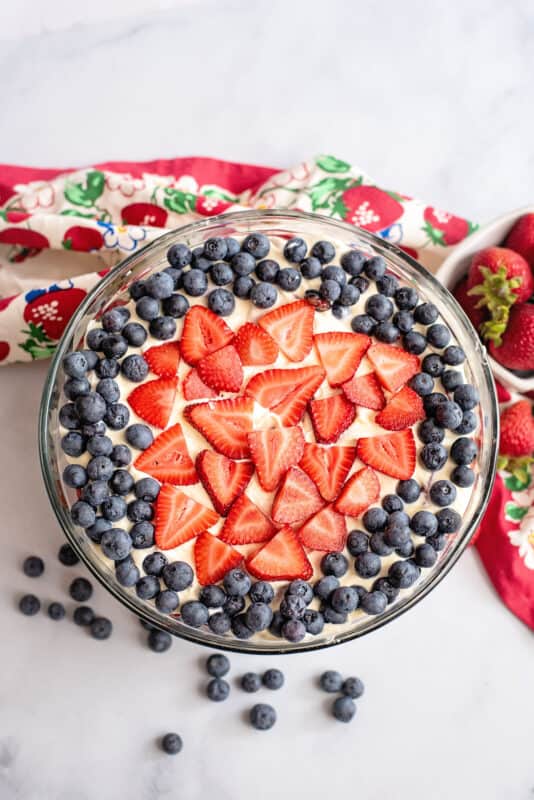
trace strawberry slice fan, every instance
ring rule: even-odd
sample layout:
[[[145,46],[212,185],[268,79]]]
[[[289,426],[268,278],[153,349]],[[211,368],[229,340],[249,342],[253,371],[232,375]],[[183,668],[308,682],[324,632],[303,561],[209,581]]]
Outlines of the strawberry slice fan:
[[[323,214],[362,227],[394,243],[434,272],[454,246],[478,227],[468,221],[398,193],[377,187],[361,170],[332,155],[320,155],[284,171],[205,158],[188,158],[141,163],[109,162],[82,169],[57,170],[0,165],[0,363],[41,359],[51,356],[64,329],[80,302],[110,267],[163,232],[202,218],[242,208],[291,208]],[[485,567],[504,603],[524,622],[534,629],[534,468],[530,464],[519,474],[500,469],[488,509],[475,538],[475,545]],[[331,481],[343,474],[345,453],[333,450],[333,465],[321,463],[320,451],[307,447],[298,480],[304,485],[307,471],[323,475],[320,490],[326,503],[334,496]],[[181,353],[191,368],[185,388],[189,398],[208,400],[218,392],[211,386],[217,379],[206,368],[203,375],[195,369],[196,353]],[[385,405],[380,388],[371,380],[358,379],[343,385],[346,396],[378,411]],[[265,353],[271,339],[252,329],[234,345],[251,364],[259,356],[275,361],[276,351]],[[154,368],[160,381],[149,389],[172,393],[178,355],[170,349]],[[219,545],[206,537],[198,554],[205,570],[210,570],[216,548],[235,541],[236,529],[230,516]],[[324,538],[326,521],[338,519],[336,509],[326,505],[308,526],[310,539]],[[254,507],[246,508],[243,501],[238,508],[239,513],[253,518],[256,542],[270,536],[269,524]],[[167,442],[163,437],[149,457],[154,473],[166,474],[165,453]],[[185,452],[177,473],[170,476],[176,484],[187,483],[192,466]],[[322,406],[316,408],[315,423],[328,441],[329,435]],[[400,395],[395,412],[412,413],[410,398]],[[299,397],[283,409],[290,419],[299,415]],[[182,499],[177,485],[168,501],[176,506]],[[358,486],[342,502],[355,503],[362,486]],[[498,399],[505,405],[516,399],[503,390]],[[72,261],[56,257],[58,251],[73,252]],[[236,441],[234,449],[248,451],[247,442]],[[235,361],[233,347],[226,352],[229,365]],[[343,383],[343,362],[334,382]],[[376,350],[378,368],[387,369]],[[387,421],[392,411],[385,407],[382,413]],[[147,398],[136,397],[137,402],[147,402]],[[180,438],[177,428],[170,436]],[[304,376],[313,384],[314,376]]]

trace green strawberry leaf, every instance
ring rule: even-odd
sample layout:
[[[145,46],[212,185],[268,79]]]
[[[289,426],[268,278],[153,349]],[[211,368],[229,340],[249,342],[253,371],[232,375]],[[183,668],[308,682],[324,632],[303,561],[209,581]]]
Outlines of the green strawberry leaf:
[[[505,516],[510,519],[516,521],[521,521],[525,517],[529,510],[529,506],[519,506],[513,503],[507,503],[505,507]]]
[[[164,191],[166,196],[164,200],[164,204],[169,210],[179,214],[183,214],[194,210],[196,201],[196,195],[178,190],[167,188]]]
[[[499,456],[497,464],[498,469],[507,469],[511,474],[505,478],[505,487],[511,491],[521,491],[529,487],[532,482],[532,477],[530,471],[530,465],[534,459],[527,457],[512,459]]]
[[[316,160],[316,164],[324,171],[330,173],[343,173],[348,171],[351,165],[330,155],[321,155]]]
[[[342,219],[346,218],[348,210],[341,196],[338,196],[335,200],[332,206],[332,216],[338,216]]]
[[[308,193],[312,203],[312,209],[315,210],[323,208],[329,208],[336,199],[332,195],[343,191],[348,188],[351,182],[349,178],[343,179],[330,177],[323,179],[311,187]]]
[[[469,235],[479,229],[479,224],[468,221],[468,235]]]
[[[389,190],[385,190],[385,193],[393,199],[400,203],[401,203],[405,202],[405,198],[397,193],[393,191]]]
[[[87,207],[93,206],[96,200],[103,193],[105,182],[105,177],[103,173],[95,170],[88,173],[86,179],[85,185],[82,183],[71,183],[66,185],[65,192],[65,196],[72,204]]]
[[[200,188],[199,193],[200,194],[206,197],[211,197],[222,200],[227,202],[234,203],[238,202],[238,197],[230,194],[219,189],[214,187],[205,186]]]
[[[36,325],[32,322],[28,322],[28,329],[21,331],[24,335],[34,339],[38,342],[43,343],[51,343],[52,341],[48,336],[40,323]]]
[[[60,212],[60,215],[68,216],[72,216],[84,218],[89,219],[94,219],[95,215],[92,213],[86,213],[79,211],[76,209],[65,209]]]
[[[426,221],[422,229],[424,233],[428,236],[432,244],[440,246],[446,246],[444,240],[443,236],[443,232],[435,228],[427,221]]]

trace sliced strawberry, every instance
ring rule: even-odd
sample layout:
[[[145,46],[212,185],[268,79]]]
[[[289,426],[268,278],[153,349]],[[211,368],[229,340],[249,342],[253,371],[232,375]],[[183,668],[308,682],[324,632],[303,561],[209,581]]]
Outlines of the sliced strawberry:
[[[335,504],[335,508],[339,513],[346,514],[353,517],[360,517],[370,505],[378,500],[380,495],[380,484],[377,476],[373,470],[368,467],[364,467],[352,475],[347,482]]]
[[[298,464],[302,456],[304,448],[304,437],[301,428],[297,427],[273,428],[261,431],[255,431],[248,434],[248,441],[251,455],[256,467],[260,484],[267,491],[274,490],[289,467]]]
[[[202,381],[196,368],[192,368],[188,373],[184,379],[182,387],[184,398],[189,401],[200,399],[206,399],[218,397],[218,393]]]
[[[298,533],[299,538],[303,545],[313,550],[317,550],[329,552],[337,552],[343,550],[347,535],[347,528],[344,516],[336,511],[331,504],[321,510],[305,523]]]
[[[302,419],[307,404],[325,377],[325,371],[318,365],[293,369],[271,369],[257,374],[250,380],[245,388],[245,393],[253,398],[261,405],[279,416],[282,424],[289,426],[294,425]]]
[[[360,438],[357,443],[357,457],[373,468],[392,477],[404,480],[411,478],[415,467],[416,456],[415,440],[411,429],[408,429],[384,435],[364,438]]]
[[[246,323],[238,330],[233,343],[238,353],[243,365],[266,365],[274,363],[278,357],[279,349],[277,344],[267,332],[254,323]]]
[[[177,388],[177,377],[172,378],[161,378],[145,382],[136,387],[127,397],[129,405],[138,416],[150,424],[160,428],[165,428],[169,421],[172,411]]]
[[[242,494],[234,503],[229,512],[220,535],[221,539],[231,544],[239,545],[267,541],[271,539],[276,529],[266,515],[250,500],[246,494]]]
[[[275,581],[280,580],[309,579],[313,573],[312,567],[300,542],[296,533],[289,526],[285,526],[265,545],[245,562],[247,569],[256,578]]]
[[[355,407],[342,393],[328,397],[314,400],[309,403],[309,410],[314,430],[316,441],[324,443],[332,443],[338,440],[339,436],[351,425],[355,417]]]
[[[277,524],[295,524],[308,518],[317,511],[324,506],[324,502],[311,478],[304,472],[296,467],[291,467],[287,472],[274,500],[272,508],[272,519]]]
[[[172,549],[193,538],[205,529],[213,525],[218,519],[216,512],[200,504],[173,486],[163,484],[155,504],[155,545],[162,550]]]
[[[192,426],[196,428],[217,451],[230,458],[247,458],[250,454],[247,437],[252,428],[253,399],[246,397],[237,397],[229,399],[200,403],[186,407],[183,412],[185,417]]]
[[[305,443],[304,453],[299,465],[309,476],[313,480],[322,496],[328,502],[333,501],[338,495],[355,458],[356,448],[348,446],[337,446],[325,447],[321,445],[312,443]]]
[[[420,371],[420,359],[415,355],[409,353],[399,347],[382,343],[374,343],[367,352],[367,356],[373,365],[380,381],[385,388],[392,392],[396,391],[403,385],[416,373]]]
[[[390,399],[385,407],[376,417],[375,421],[385,429],[395,431],[402,430],[411,426],[426,417],[426,413],[424,407],[422,399],[417,393],[408,386],[404,386],[395,394]]]
[[[220,515],[225,516],[235,499],[240,496],[248,484],[254,471],[254,465],[249,461],[235,461],[211,450],[203,450],[197,456],[195,463],[199,478],[210,497],[216,510]]]
[[[137,469],[153,477],[161,482],[176,485],[187,485],[197,483],[198,477],[193,462],[189,455],[181,425],[177,423],[157,436],[150,447],[143,451],[137,458],[134,465]]]
[[[294,362],[299,362],[310,353],[313,341],[313,331],[314,309],[305,299],[277,307],[264,315],[258,320],[258,324],[273,338],[287,357]]]
[[[339,386],[352,378],[366,352],[371,344],[371,339],[364,334],[343,332],[317,333],[313,338],[321,362],[326,372],[328,382],[335,387]]]
[[[198,537],[194,545],[194,557],[196,576],[200,585],[208,585],[216,583],[221,580],[228,571],[238,566],[243,561],[243,556],[233,548],[205,530]]]
[[[232,340],[234,334],[224,320],[205,307],[196,305],[189,309],[186,315],[180,344],[182,356],[187,363],[194,365],[208,354],[225,346]]]
[[[151,347],[143,353],[143,357],[148,364],[151,371],[161,377],[175,377],[177,373],[180,360],[180,348],[179,343],[175,341],[171,341],[163,344]]]
[[[361,376],[355,376],[341,387],[344,393],[349,400],[357,405],[374,410],[380,410],[385,406],[386,402],[382,388],[375,373],[371,372]]]
[[[214,352],[209,354],[197,362],[197,369],[201,380],[213,389],[219,391],[224,391],[237,392],[241,387],[243,380],[243,371],[241,361],[237,351],[234,346],[230,344]]]

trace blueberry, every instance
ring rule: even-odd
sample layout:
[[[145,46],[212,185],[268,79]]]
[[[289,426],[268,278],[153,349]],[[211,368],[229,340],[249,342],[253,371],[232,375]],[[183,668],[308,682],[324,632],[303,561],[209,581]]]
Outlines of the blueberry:
[[[209,675],[216,678],[221,678],[229,672],[230,668],[230,661],[224,654],[214,653],[207,658],[206,665],[206,670]]]
[[[58,560],[65,566],[73,566],[79,563],[79,558],[70,544],[66,543],[60,547],[58,553]]]
[[[430,375],[424,372],[416,374],[409,379],[408,384],[419,396],[427,396],[432,393],[434,386],[434,380]]]
[[[427,340],[430,345],[437,348],[443,348],[448,344],[451,338],[451,334],[449,330],[445,325],[439,324],[434,324],[429,327],[427,331]]]
[[[372,280],[376,281],[384,276],[386,272],[386,264],[383,258],[379,256],[375,256],[366,260],[364,266],[365,274]]]
[[[183,289],[188,295],[194,297],[201,296],[206,292],[208,285],[208,280],[206,274],[201,270],[196,268],[192,268],[185,273],[183,277]]]
[[[354,285],[348,284],[342,287],[341,294],[338,301],[339,305],[344,308],[348,308],[358,302],[360,295],[359,290]]]
[[[104,617],[95,617],[90,624],[89,628],[92,638],[99,640],[107,640],[111,635],[113,626],[110,620]]]
[[[407,525],[400,525],[397,523],[390,523],[383,535],[385,543],[392,548],[398,548],[405,544],[410,538],[410,532]],[[371,543],[371,548],[375,552],[379,552],[373,548]]]
[[[309,257],[300,262],[300,268],[302,276],[307,279],[310,280],[317,278],[321,273],[322,269],[322,265],[319,259],[314,257]]]
[[[109,359],[119,359],[128,351],[128,344],[125,338],[120,334],[116,333],[114,334],[108,334],[102,342],[102,350],[105,356]]]
[[[80,495],[82,500],[90,505],[94,508],[96,508],[111,494],[108,486],[107,481],[98,480],[90,483],[83,487]]]
[[[88,371],[94,370],[98,362],[98,355],[92,350],[88,349],[84,349],[80,351],[85,357],[87,361],[88,367]]]
[[[176,243],[171,246],[167,252],[167,259],[172,268],[181,268],[191,263],[192,255],[190,248],[186,245],[182,243]]]
[[[341,613],[348,613],[355,610],[358,605],[359,597],[355,589],[349,586],[343,586],[334,590],[329,598],[329,603],[334,610]]]
[[[272,620],[273,612],[268,604],[260,602],[252,602],[248,608],[245,615],[247,628],[255,632],[266,630],[269,626]]]
[[[105,498],[101,504],[101,512],[103,517],[113,522],[120,520],[126,516],[127,510],[127,506],[125,500],[121,497],[116,495],[112,495],[109,497]]]
[[[357,276],[350,279],[350,284],[355,286],[361,294],[365,293],[368,289],[370,285],[369,280],[362,275]]]
[[[477,426],[477,418],[473,411],[468,410],[463,413],[462,420],[460,424],[454,429],[456,433],[461,434],[465,434],[473,432]]]
[[[340,263],[344,270],[353,277],[358,276],[363,270],[366,259],[365,254],[357,250],[350,250],[341,255]]]
[[[273,306],[277,299],[277,291],[275,287],[268,283],[262,282],[255,285],[250,292],[250,300],[256,307],[264,309]]]
[[[375,580],[372,586],[372,592],[379,592],[385,594],[387,601],[387,605],[393,602],[397,597],[399,593],[399,588],[394,586],[387,578],[379,578]]]
[[[203,248],[196,248],[193,252],[193,257],[191,263],[191,267],[205,273],[209,272],[209,271],[213,262],[209,259],[204,257],[203,252]]]
[[[146,556],[143,561],[142,565],[145,573],[150,575],[161,576],[164,568],[168,564],[168,559],[163,553],[156,551]]]
[[[327,575],[315,583],[314,588],[314,594],[322,600],[326,600],[332,591],[339,586],[339,580],[333,575]]]
[[[254,233],[249,235],[243,240],[241,248],[243,251],[251,254],[258,260],[265,258],[269,252],[270,248],[270,243],[268,237],[260,233]]]
[[[162,310],[165,316],[176,319],[181,318],[185,315],[189,308],[189,302],[185,296],[181,294],[172,294],[170,297],[165,299],[162,303]]]
[[[279,265],[275,260],[267,259],[262,261],[256,265],[256,274],[260,281],[263,281],[269,283],[276,283],[280,269]]]
[[[65,383],[63,388],[65,396],[70,400],[74,400],[81,395],[87,394],[92,390],[89,381],[85,378],[70,378]]]
[[[72,457],[78,457],[85,451],[86,445],[86,439],[78,432],[70,431],[61,438],[61,447],[64,453]]]
[[[309,289],[304,292],[304,299],[314,308],[319,312],[323,312],[331,308],[331,303],[327,300],[322,297],[319,291],[313,289]]]
[[[403,558],[408,558],[412,556],[414,552],[414,545],[412,539],[410,538],[403,544],[395,549],[396,554]]]
[[[461,372],[453,370],[447,370],[442,374],[441,379],[442,384],[445,390],[449,392],[453,392],[459,385],[463,384],[463,377]]]
[[[108,333],[120,333],[130,318],[130,311],[124,307],[120,306],[109,309],[103,313],[101,320],[102,328]]]
[[[209,617],[208,626],[213,633],[219,636],[224,636],[231,628],[231,619],[225,612],[217,612]]]
[[[87,439],[87,451],[94,457],[107,457],[111,455],[113,450],[113,442],[109,437],[101,434],[97,434]]]
[[[76,607],[73,613],[73,620],[76,625],[83,626],[89,626],[92,622],[95,616],[93,610],[88,606],[83,605]]]
[[[136,592],[138,597],[143,600],[153,599],[160,593],[160,583],[157,577],[149,575],[147,576],[143,576],[136,582]],[[182,609],[182,618],[183,616],[183,607]]]
[[[388,321],[378,323],[374,331],[375,338],[380,341],[391,344],[397,341],[400,337],[400,331],[394,324]]]
[[[386,556],[391,554],[394,548],[387,543],[386,542],[383,533],[376,532],[371,535],[369,540],[369,544],[370,550],[380,556]]]
[[[416,547],[414,558],[416,564],[420,567],[425,568],[429,568],[433,566],[437,559],[437,553],[431,545],[426,542]]]
[[[336,720],[346,723],[350,722],[356,713],[356,706],[350,696],[343,696],[336,698],[332,706],[332,713]]]
[[[225,259],[227,252],[227,244],[226,239],[219,237],[213,237],[206,240],[204,244],[203,251],[204,257],[211,261],[217,261]]]
[[[335,248],[329,241],[318,241],[313,246],[311,250],[311,255],[319,260],[322,264],[326,264],[332,261],[335,256]]]
[[[150,521],[153,517],[153,510],[152,506],[144,501],[136,499],[127,504],[126,513],[129,520],[134,523],[138,523],[144,521]]]
[[[54,621],[58,621],[64,618],[66,613],[65,608],[62,603],[58,602],[51,602],[47,609],[48,616]]]
[[[98,363],[95,370],[96,373],[99,378],[114,378],[120,373],[120,366],[117,360],[113,358],[101,358]]]
[[[463,417],[462,410],[456,402],[448,400],[440,403],[435,410],[435,418],[439,425],[454,431],[461,423]]]
[[[88,331],[86,338],[86,342],[88,347],[93,351],[101,352],[102,343],[106,336],[106,332],[99,328],[93,328]]]
[[[164,589],[158,594],[155,601],[156,608],[162,613],[166,614],[170,614],[178,608],[179,600],[177,593],[168,589]]]
[[[462,364],[465,360],[465,354],[463,350],[460,346],[454,345],[446,347],[442,355],[443,362],[448,365],[455,366]]]
[[[438,552],[443,550],[447,543],[447,538],[443,533],[437,533],[428,537],[426,541]]]
[[[157,653],[166,652],[172,645],[172,638],[170,633],[154,628],[149,631],[147,639],[148,646],[152,651]],[[157,598],[156,603],[157,605]]]
[[[409,504],[415,502],[418,498],[420,494],[421,488],[417,481],[413,479],[406,480],[398,481],[396,488],[397,493],[405,503]]]
[[[329,280],[333,280],[339,284],[342,288],[346,285],[347,281],[346,274],[342,268],[334,265],[329,265],[322,270],[321,277],[321,281]]]
[[[416,564],[410,560],[395,561],[390,567],[388,573],[388,577],[391,584],[399,588],[408,588],[413,585],[419,576],[419,570]]]
[[[277,718],[276,712],[274,708],[267,704],[262,703],[254,705],[250,711],[250,715],[249,716],[251,724],[255,729],[264,731],[270,729],[275,725]]]
[[[121,371],[125,378],[133,382],[140,382],[144,380],[148,374],[149,369],[146,360],[140,355],[134,354],[126,357],[122,362],[121,367]],[[120,390],[116,397],[104,398],[109,402],[113,402],[119,398]],[[163,317],[153,321],[155,323],[163,319],[169,319]]]
[[[419,426],[418,431],[418,435],[421,441],[426,444],[428,443],[435,442],[439,443],[445,438],[445,431],[442,427],[437,425],[433,419],[425,419]]]
[[[436,410],[438,406],[444,403],[448,402],[446,395],[438,392],[433,392],[423,397],[423,403],[425,412],[429,418],[435,416]]]
[[[77,397],[74,404],[76,411],[81,421],[85,423],[92,423],[97,422],[103,419],[106,413],[106,403],[99,393],[93,392]]]
[[[339,672],[332,670],[325,671],[320,677],[319,682],[320,688],[324,691],[330,693],[336,693],[341,691],[343,683],[343,677]]]
[[[256,285],[254,280],[247,276],[242,276],[237,278],[234,282],[233,287],[233,291],[236,297],[240,298],[245,299],[249,298],[252,288]]]
[[[437,354],[432,353],[425,356],[422,363],[422,369],[424,373],[426,373],[434,378],[439,377],[443,373],[444,369],[444,365],[441,357]]]
[[[235,299],[231,291],[220,288],[211,291],[208,295],[208,306],[212,312],[220,316],[227,316],[231,314],[235,307]]]
[[[165,272],[157,272],[148,277],[145,281],[144,287],[147,295],[157,300],[161,300],[168,297],[172,294],[174,287],[174,282],[171,276]]]
[[[386,608],[388,600],[386,594],[382,591],[374,591],[367,592],[363,598],[361,598],[359,607],[367,614],[372,615],[380,615]]]
[[[128,443],[129,444],[137,449],[144,450],[148,448],[153,443],[153,435],[150,429],[146,424],[137,423],[128,427],[125,432],[125,436]]]
[[[321,569],[324,575],[329,576],[334,576],[338,578],[342,576],[347,572],[348,566],[348,560],[341,552],[332,552],[326,554],[321,560]]]
[[[436,505],[442,507],[448,506],[456,500],[456,487],[449,481],[444,479],[436,482],[431,486],[429,494],[431,501]]]
[[[436,321],[438,317],[438,311],[435,305],[431,303],[422,303],[415,308],[414,315],[415,321],[425,326],[430,325]]]
[[[86,530],[86,532],[90,539],[96,543],[100,543],[103,533],[113,527],[110,521],[105,519],[102,517],[96,517],[93,524],[89,526]]]
[[[123,559],[115,563],[115,576],[120,585],[129,588],[134,587],[140,577],[140,572],[138,568],[131,557],[128,556]]]
[[[403,344],[406,351],[411,354],[419,355],[426,349],[427,343],[426,339],[423,335],[416,331],[409,331],[403,338]]]
[[[307,605],[305,599],[297,594],[286,594],[286,595],[280,604],[280,611],[283,617],[289,619],[293,618],[296,619],[301,619],[304,615]]]
[[[348,619],[348,612],[336,611],[328,602],[324,601],[320,606],[320,610],[323,615],[325,623],[334,624],[345,624]]]
[[[302,279],[299,270],[292,268],[284,268],[279,271],[277,277],[277,282],[281,289],[284,291],[292,292],[299,288]]]
[[[405,286],[397,289],[395,293],[395,302],[400,311],[411,311],[416,307],[419,299],[417,292],[414,288]]]
[[[192,585],[194,574],[192,568],[187,562],[181,561],[174,561],[166,565],[163,569],[162,577],[167,587],[176,591],[183,591]]]
[[[364,693],[365,688],[363,683],[360,678],[351,676],[349,677],[343,682],[342,689],[343,694],[353,699],[356,699],[362,696]]]
[[[451,471],[451,481],[461,488],[467,488],[473,485],[475,478],[475,474],[472,469],[465,465],[458,465]]]
[[[420,455],[422,462],[427,469],[431,471],[436,471],[441,469],[445,464],[447,460],[447,452],[443,445],[436,442],[432,442],[425,445],[421,450]]]
[[[305,241],[298,237],[294,237],[285,244],[283,252],[285,259],[291,263],[300,263],[305,258],[307,251],[307,245]]]
[[[241,687],[245,692],[250,693],[254,693],[258,691],[261,687],[261,679],[259,675],[255,673],[251,672],[246,672],[242,677],[240,683]]]
[[[27,594],[20,598],[19,605],[19,609],[23,614],[27,616],[31,616],[35,615],[40,611],[41,605],[40,601],[35,595],[31,594]]]
[[[303,640],[307,632],[304,624],[301,620],[289,619],[282,624],[281,633],[284,638],[291,643],[297,643]]]
[[[109,480],[113,472],[114,467],[112,461],[106,456],[94,456],[87,464],[87,475],[92,480]]]
[[[159,341],[165,341],[173,338],[176,332],[176,323],[174,318],[170,316],[159,316],[149,322],[149,329],[152,336]],[[130,356],[131,359],[138,358],[142,358],[139,356]],[[127,375],[132,380],[136,380],[137,379]],[[139,380],[142,378],[136,378]]]
[[[78,464],[69,464],[63,471],[62,475],[64,483],[68,486],[75,489],[80,488],[86,485],[88,481],[88,475],[85,468]]]
[[[383,508],[377,507],[371,507],[364,514],[362,519],[365,529],[371,533],[384,530],[385,527],[388,521],[388,514]]]
[[[352,556],[356,556],[366,552],[369,547],[369,538],[367,534],[360,530],[354,530],[349,533],[347,540],[347,549]]]
[[[457,531],[461,524],[461,516],[454,509],[448,508],[444,508],[437,512],[436,516],[438,525],[438,533],[453,533]]]
[[[462,384],[454,390],[454,400],[460,407],[464,411],[468,411],[474,408],[479,402],[479,394],[475,387],[470,384]]]
[[[160,490],[160,484],[153,478],[147,477],[139,480],[135,483],[134,492],[137,498],[149,502],[154,502],[158,497]]]
[[[131,459],[131,452],[129,448],[125,445],[118,444],[113,446],[110,454],[111,459],[116,467],[121,467],[126,466],[130,463]]]
[[[246,623],[246,613],[239,613],[231,617],[231,628],[235,637],[241,640],[246,640],[253,636],[253,632]]]
[[[107,426],[113,430],[121,430],[127,426],[130,418],[130,413],[128,407],[120,403],[111,403],[107,408],[104,416],[104,420]],[[128,439],[128,430],[125,435],[130,444],[134,444]],[[133,425],[129,430],[138,426]]]
[[[271,668],[264,673],[262,677],[262,682],[265,687],[271,690],[277,690],[281,688],[284,684],[284,675],[280,670],[275,668]]]
[[[376,280],[376,286],[379,293],[388,297],[394,297],[395,294],[399,287],[398,280],[392,275],[387,272],[384,276]]]
[[[367,300],[365,306],[365,312],[378,322],[382,322],[390,318],[393,312],[393,305],[390,299],[380,294],[376,294],[370,296]]]
[[[63,359],[62,364],[65,374],[72,378],[83,378],[89,366],[85,355],[79,351],[67,354]]]
[[[235,595],[233,596],[229,596],[225,601],[223,607],[223,611],[229,616],[233,616],[243,611],[245,604],[245,599],[241,596]]]
[[[182,279],[183,269],[178,267],[173,267],[169,266],[162,271],[170,276],[173,282],[173,286],[174,290],[181,288],[182,284]],[[162,301],[162,304],[166,301]]]
[[[325,622],[322,613],[315,610],[309,609],[305,612],[303,620],[306,630],[306,632],[312,635],[319,635],[323,630]]]
[[[366,314],[361,314],[354,317],[351,322],[351,327],[354,332],[358,333],[362,333],[367,335],[371,335],[376,326],[376,321],[370,316]]]
[[[410,332],[414,324],[414,320],[412,314],[408,311],[399,311],[394,314],[393,318],[393,322],[400,332],[401,333],[406,334]]]
[[[124,496],[130,493],[134,485],[134,480],[131,474],[127,470],[119,469],[114,471],[109,481],[110,490],[117,495]]]
[[[366,552],[357,556],[355,560],[355,567],[357,574],[363,579],[375,577],[380,572],[381,566],[380,558],[377,554],[370,552]]]
[[[393,511],[389,516],[388,524],[395,525],[408,526],[410,521],[409,515],[404,511]]]
[[[166,733],[162,738],[161,743],[161,747],[163,751],[167,754],[171,755],[175,755],[179,753],[182,749],[183,745],[181,737],[176,733]]]
[[[436,516],[432,512],[425,510],[420,510],[413,515],[410,524],[411,530],[416,534],[420,536],[426,537],[434,535],[438,529],[438,524]]]
[[[218,286],[222,286],[230,284],[234,279],[234,273],[231,267],[224,262],[218,262],[213,264],[210,270],[211,281]]]
[[[40,557],[34,556],[28,556],[23,563],[23,571],[26,576],[33,578],[40,577],[43,573],[45,568],[44,561]]]
[[[299,596],[307,606],[312,601],[313,597],[313,590],[309,583],[301,579],[297,579],[290,582],[286,590],[286,596]]]
[[[139,280],[132,283],[129,288],[129,293],[132,300],[137,301],[146,294],[145,285],[144,281]]]
[[[229,595],[238,596],[245,596],[249,591],[251,587],[251,582],[249,576],[241,569],[235,568],[226,573],[223,580],[224,587]]]
[[[95,509],[87,502],[80,500],[73,504],[70,511],[71,518],[74,523],[84,528],[88,528],[94,524],[96,517]]]
[[[341,288],[338,282],[330,279],[322,281],[319,291],[320,296],[323,300],[327,301],[332,304],[339,300],[341,293]]]
[[[90,582],[86,578],[78,577],[72,581],[69,587],[69,595],[77,602],[83,603],[90,599],[93,592],[93,588]]]
[[[253,583],[249,591],[249,596],[252,602],[270,604],[274,598],[274,591],[272,587],[268,582],[262,581]]]

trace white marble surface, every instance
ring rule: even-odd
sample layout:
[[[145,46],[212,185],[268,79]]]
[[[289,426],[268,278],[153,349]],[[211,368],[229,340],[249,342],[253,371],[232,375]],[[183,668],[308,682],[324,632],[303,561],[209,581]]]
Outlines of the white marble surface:
[[[473,551],[467,553],[444,583],[411,613],[367,639],[327,652],[275,661],[287,674],[287,687],[274,697],[280,722],[270,734],[251,732],[241,718],[252,699],[237,691],[222,708],[201,698],[203,650],[177,641],[170,653],[158,657],[145,649],[138,624],[98,587],[94,607],[114,620],[115,635],[106,643],[92,641],[70,623],[22,617],[14,610],[20,592],[33,589],[45,600],[64,599],[71,574],[54,559],[62,538],[41,486],[36,447],[36,415],[46,367],[42,364],[0,369],[0,492],[1,524],[0,800],[182,800],[293,797],[317,800],[334,791],[368,800],[528,800],[534,796],[533,742],[533,635],[500,605]],[[166,2],[93,0],[82,19],[68,0],[22,0],[0,6],[2,110],[0,121],[0,161],[52,166],[75,165],[103,159],[203,154],[283,166],[324,150],[360,165],[385,184],[481,220],[534,199],[532,55],[534,16],[531,0],[358,4],[346,2]],[[345,728],[324,714],[325,697],[313,687],[314,675],[330,666],[361,675],[368,685],[355,722]],[[182,732],[186,745],[175,760],[158,754],[153,739],[170,728]],[[47,574],[35,583],[21,575],[20,562],[31,551],[45,556]],[[269,659],[233,657],[233,675],[274,664]]]

